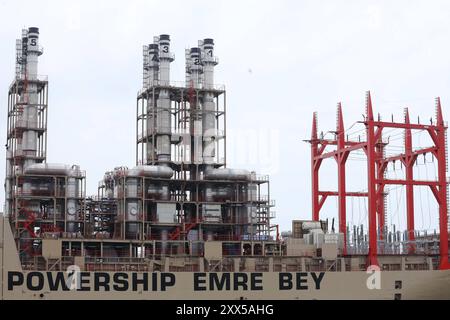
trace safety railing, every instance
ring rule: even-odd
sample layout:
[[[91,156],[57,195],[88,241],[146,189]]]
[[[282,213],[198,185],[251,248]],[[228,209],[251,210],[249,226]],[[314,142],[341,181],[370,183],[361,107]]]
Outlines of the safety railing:
[[[137,136],[138,140],[154,135],[162,135],[167,134],[177,136],[191,136],[190,129],[176,129],[171,127],[157,126],[156,127],[147,129],[147,132],[139,132]],[[205,133],[201,131],[192,135],[194,136],[203,137],[201,136],[209,137],[213,137],[220,138],[225,136],[225,130],[209,130]],[[259,176],[253,181],[268,181],[268,176]]]
[[[46,129],[46,127],[44,123],[36,121],[29,121],[21,119],[20,119],[15,122],[13,127],[9,130],[10,135],[11,134],[16,130],[22,129],[23,130],[29,129],[30,130],[42,130]]]
[[[27,75],[27,81],[36,81],[47,82],[48,80],[48,75]],[[19,74],[21,75],[16,75],[16,79],[19,80],[25,80],[25,75],[23,74]]]
[[[270,199],[269,195],[261,195],[259,199],[260,202],[265,202],[270,206],[274,206],[276,205],[276,201],[274,199]]]
[[[14,193],[15,196],[33,196],[58,197],[66,197],[67,195],[64,190],[59,190],[55,191],[54,189],[50,189],[44,190],[34,189],[36,190],[15,190]],[[69,198],[84,198],[84,192],[78,191],[80,192],[72,193]]]
[[[144,88],[138,91],[138,95],[140,95],[145,92],[145,91],[150,90],[154,87],[182,88],[189,90],[191,87],[191,82],[179,81],[170,81],[152,80],[154,81],[149,81],[147,82],[149,87],[148,88]],[[194,90],[209,90],[224,91],[225,89],[225,85],[221,84],[204,85],[203,83],[194,83],[193,88],[194,86]]]
[[[269,175],[261,175],[255,174],[257,175],[251,175],[250,180],[251,181],[259,182],[264,181],[269,181]]]

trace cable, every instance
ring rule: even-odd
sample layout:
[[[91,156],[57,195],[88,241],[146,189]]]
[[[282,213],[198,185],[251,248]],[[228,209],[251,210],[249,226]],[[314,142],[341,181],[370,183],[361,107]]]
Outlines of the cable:
[[[397,216],[398,222],[398,228],[400,228],[400,213],[399,215],[400,202],[402,201],[404,192],[401,192],[399,197],[398,193],[398,189],[400,188],[397,188],[396,192],[396,196],[397,204],[396,209],[393,215],[392,216],[392,220],[394,220],[395,216]],[[397,179],[397,173],[395,172],[394,171],[395,175],[395,179]],[[404,185],[401,185],[401,189],[403,190]],[[403,167],[401,170],[403,171]]]
[[[428,191],[427,194],[428,210],[429,216],[429,220],[428,231],[431,227],[431,213],[430,198],[429,200],[430,196]],[[429,179],[428,176],[428,169],[427,167],[426,173],[426,177],[427,181]],[[432,156],[433,158],[433,155]]]
[[[351,222],[353,226],[354,209],[353,207],[354,197],[351,197]]]
[[[364,208],[365,211],[363,223],[366,225],[368,213],[366,202],[366,197],[363,198]]]
[[[422,197],[421,186],[419,186],[419,195],[420,201],[421,217],[422,221],[420,222],[422,222],[421,227],[424,228],[424,221],[423,210]],[[420,168],[417,168],[418,179],[420,180]]]
[[[361,223],[361,210],[360,197],[358,197],[358,227]]]

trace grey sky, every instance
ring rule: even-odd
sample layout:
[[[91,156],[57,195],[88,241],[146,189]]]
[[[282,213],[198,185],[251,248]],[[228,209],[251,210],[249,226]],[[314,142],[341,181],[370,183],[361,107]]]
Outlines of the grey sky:
[[[198,39],[213,37],[216,42],[216,54],[221,61],[216,70],[216,82],[227,85],[228,129],[253,131],[259,134],[257,149],[269,145],[274,152],[263,160],[245,162],[233,153],[233,146],[229,146],[229,167],[244,167],[271,174],[271,192],[277,203],[277,221],[283,230],[289,229],[292,218],[310,218],[310,159],[308,145],[301,141],[310,137],[312,111],[319,111],[319,129],[325,131],[334,129],[336,102],[342,101],[346,128],[362,118],[366,90],[372,90],[375,111],[389,118],[393,111],[397,120],[402,119],[403,107],[408,106],[414,122],[419,115],[424,123],[434,114],[434,97],[441,96],[445,117],[449,118],[450,52],[450,2],[446,1],[182,1],[0,1],[0,99],[2,107],[0,126],[1,139],[5,142],[7,89],[13,77],[15,41],[23,27],[36,26],[40,28],[40,43],[45,49],[40,61],[38,73],[50,75],[48,162],[78,164],[87,170],[88,193],[95,193],[97,184],[105,171],[120,165],[133,166],[135,159],[135,96],[141,85],[142,45],[152,42],[153,36],[163,33],[172,34],[172,50],[176,56],[171,75],[173,80],[184,80],[184,49],[196,45]],[[433,228],[436,224],[430,225],[430,216],[437,221],[433,199],[425,189],[420,191],[424,201],[417,202],[418,228]],[[360,160],[350,164],[355,173],[348,183],[348,189],[356,191],[365,188],[364,169]],[[335,164],[331,162],[324,166],[322,178],[324,190],[336,187]],[[394,223],[404,216],[400,189],[392,190],[398,197],[392,201],[390,209]],[[359,200],[349,200],[349,215],[354,214],[353,222],[364,222],[364,215],[357,213],[358,207],[364,209],[364,203]],[[335,200],[331,199],[324,208],[324,217],[336,216]],[[421,143],[426,144],[425,135],[418,134]],[[428,171],[421,171],[422,178],[431,172],[432,164]],[[0,156],[0,167],[4,169],[4,156]],[[0,195],[3,204],[4,191],[2,187]]]

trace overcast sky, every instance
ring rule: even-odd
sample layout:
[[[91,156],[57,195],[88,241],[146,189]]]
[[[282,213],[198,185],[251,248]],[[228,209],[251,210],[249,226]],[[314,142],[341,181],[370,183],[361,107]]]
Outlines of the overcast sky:
[[[142,84],[142,45],[152,42],[153,36],[170,33],[176,59],[172,64],[171,80],[184,80],[184,49],[196,45],[199,38],[214,37],[220,63],[216,68],[216,82],[227,86],[228,132],[243,135],[238,146],[230,145],[235,139],[229,138],[228,153],[229,167],[256,169],[260,174],[270,173],[272,197],[276,199],[277,222],[283,231],[290,229],[292,219],[311,218],[310,167],[309,146],[301,140],[310,138],[312,111],[319,112],[319,129],[326,132],[335,128],[336,103],[342,101],[346,128],[351,128],[353,139],[363,132],[354,123],[362,118],[366,90],[372,90],[375,112],[389,120],[392,112],[397,120],[401,120],[404,106],[410,107],[411,120],[426,122],[434,115],[434,97],[441,96],[445,117],[449,119],[450,51],[450,1],[349,1],[194,1],[4,1],[0,0],[0,100],[3,107],[0,124],[1,140],[6,141],[7,89],[14,76],[15,42],[24,27],[40,27],[40,43],[44,48],[44,55],[40,57],[39,73],[49,75],[48,163],[80,164],[87,173],[88,192],[93,195],[104,172],[120,165],[134,166],[135,160],[135,97]],[[416,198],[417,229],[433,229],[437,224],[437,214],[433,196],[423,187]],[[362,157],[356,154],[349,166],[348,191],[360,191],[367,187]],[[404,188],[391,188],[388,222],[404,225]],[[365,223],[367,219],[365,212],[366,203],[361,199],[348,199],[348,214],[350,223]],[[336,188],[335,163],[331,160],[324,164],[321,187],[325,190]],[[428,165],[417,166],[416,175],[434,177],[434,164],[429,156]],[[323,218],[337,216],[336,199],[329,199],[323,210]],[[427,145],[426,133],[415,134],[415,142]],[[392,133],[392,139],[401,144],[401,133]],[[391,174],[402,175],[399,165]],[[4,155],[0,159],[0,167],[4,169]],[[256,152],[245,152],[246,147]],[[0,196],[4,198],[3,187]]]

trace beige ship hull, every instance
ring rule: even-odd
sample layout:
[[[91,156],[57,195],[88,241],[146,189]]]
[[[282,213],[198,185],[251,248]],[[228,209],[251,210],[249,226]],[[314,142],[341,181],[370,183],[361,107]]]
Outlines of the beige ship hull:
[[[79,272],[68,281],[69,272],[45,271],[34,272],[22,270],[9,225],[0,217],[1,234],[0,253],[0,263],[2,270],[0,298],[4,300],[29,299],[132,299],[179,300],[229,300],[242,299],[271,300],[350,299],[450,299],[450,270],[402,271],[384,271],[373,274],[360,271],[290,273],[289,272],[208,273],[180,272],[151,272],[146,274],[134,272]],[[146,288],[142,282],[145,276]],[[74,287],[69,287],[70,283],[74,283]],[[58,278],[63,281],[55,282]]]

